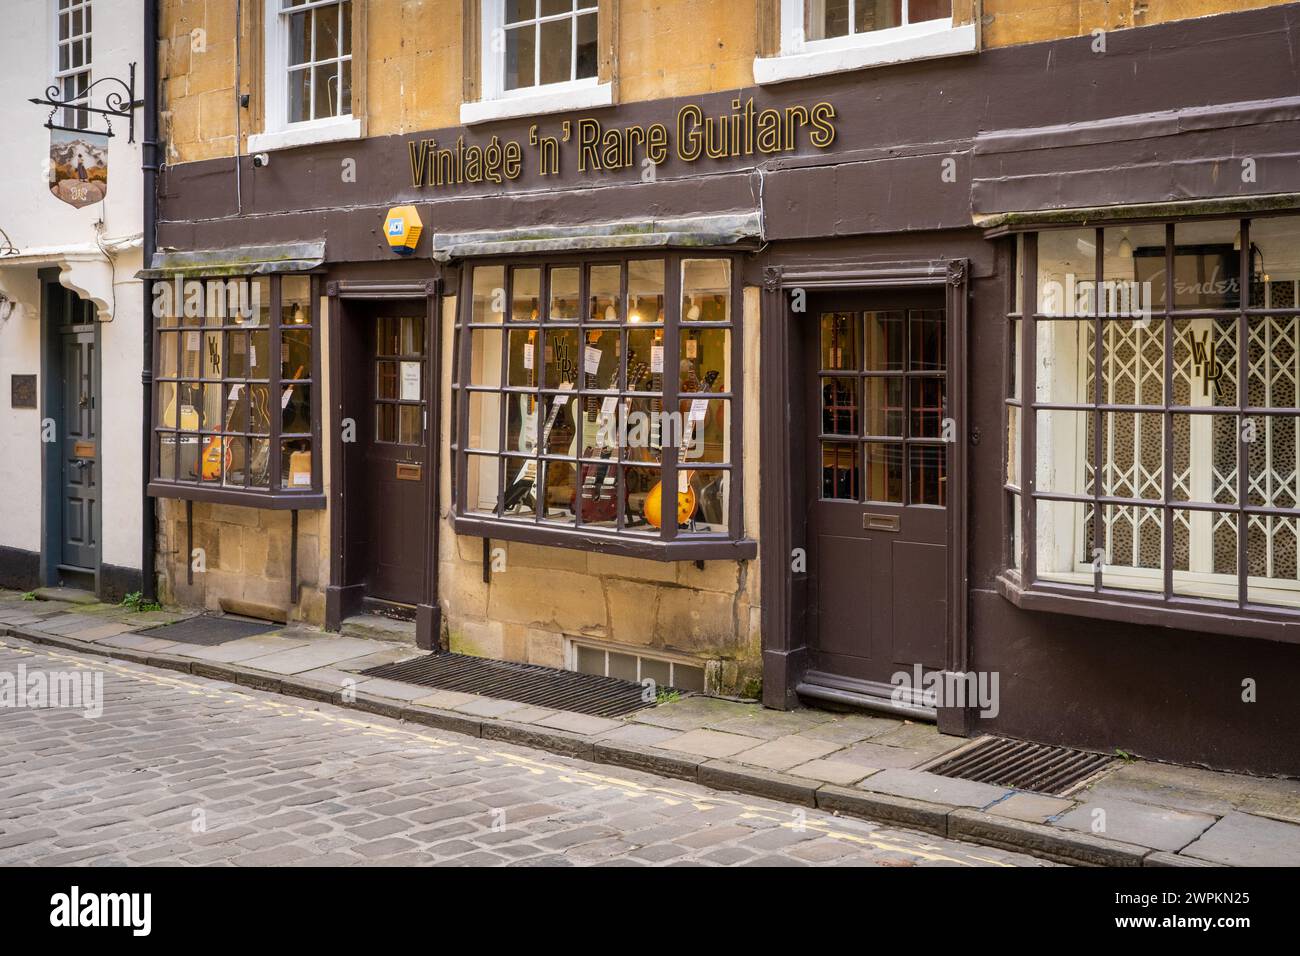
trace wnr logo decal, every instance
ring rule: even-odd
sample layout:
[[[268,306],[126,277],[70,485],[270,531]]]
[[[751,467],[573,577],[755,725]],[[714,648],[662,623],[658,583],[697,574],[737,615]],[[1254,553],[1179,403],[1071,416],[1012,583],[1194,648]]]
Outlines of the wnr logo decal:
[[[151,893],[81,893],[75,884],[68,893],[59,893],[52,896],[50,922],[53,927],[129,927],[137,937],[150,935],[151,926]]]

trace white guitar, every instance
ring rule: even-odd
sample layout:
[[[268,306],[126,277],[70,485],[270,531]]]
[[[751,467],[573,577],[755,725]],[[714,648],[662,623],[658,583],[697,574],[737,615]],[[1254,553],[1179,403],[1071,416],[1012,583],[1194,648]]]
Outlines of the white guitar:
[[[503,493],[504,511],[511,511],[530,494],[536,482],[537,462],[537,416],[527,414],[525,405],[525,424],[520,441],[520,451],[530,456]],[[541,447],[544,451],[548,447],[551,433],[565,407],[575,402],[575,398],[555,395],[550,413],[542,430]],[[575,387],[571,381],[560,384],[561,391],[570,391]],[[568,454],[575,454],[577,437],[576,431]],[[527,402],[531,400],[529,396],[521,396],[522,401]]]

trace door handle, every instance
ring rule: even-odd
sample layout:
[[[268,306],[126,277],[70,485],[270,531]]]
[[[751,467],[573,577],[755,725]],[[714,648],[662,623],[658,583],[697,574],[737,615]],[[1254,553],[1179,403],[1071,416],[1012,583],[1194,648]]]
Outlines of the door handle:
[[[867,513],[863,512],[862,526],[864,530],[873,530],[895,532],[900,532],[900,517],[896,514]]]

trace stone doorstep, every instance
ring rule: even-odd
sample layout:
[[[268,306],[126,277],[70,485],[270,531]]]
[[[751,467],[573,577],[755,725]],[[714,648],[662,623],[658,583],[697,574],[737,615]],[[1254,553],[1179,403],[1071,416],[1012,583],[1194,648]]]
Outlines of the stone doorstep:
[[[847,787],[699,755],[610,740],[537,725],[443,710],[415,703],[362,694],[359,689],[355,702],[336,701],[339,705],[475,737],[498,740],[560,754],[686,780],[720,789],[822,809],[883,824],[890,824],[1026,854],[1060,863],[1107,866],[1200,866],[1214,863],[1051,825],[1002,817],[976,809],[864,789],[865,782]],[[108,647],[0,624],[0,634],[86,653],[187,670],[197,675],[257,689],[306,697],[323,690],[307,678],[259,671],[243,664],[210,662]]]

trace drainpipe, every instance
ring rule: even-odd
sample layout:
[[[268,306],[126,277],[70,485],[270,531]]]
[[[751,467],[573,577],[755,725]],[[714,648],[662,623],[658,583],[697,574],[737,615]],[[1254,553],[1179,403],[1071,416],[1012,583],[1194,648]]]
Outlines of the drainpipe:
[[[145,269],[151,268],[156,242],[158,156],[158,17],[157,0],[143,0],[143,72],[144,132],[142,142],[143,195],[142,264]],[[153,280],[145,279],[143,283],[144,307],[142,311],[143,341],[142,386],[141,553],[142,591],[145,601],[156,600],[155,557],[156,540],[154,501],[146,492],[151,470],[152,424],[152,324]]]

